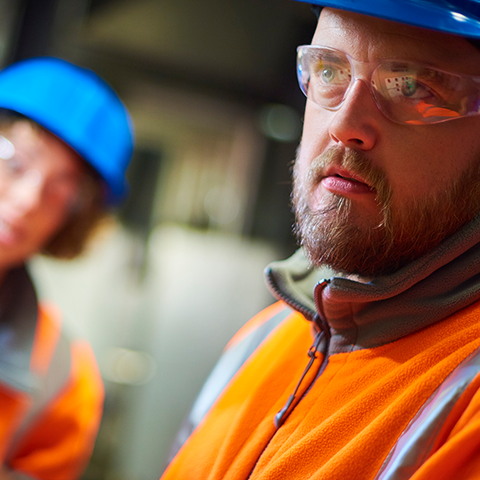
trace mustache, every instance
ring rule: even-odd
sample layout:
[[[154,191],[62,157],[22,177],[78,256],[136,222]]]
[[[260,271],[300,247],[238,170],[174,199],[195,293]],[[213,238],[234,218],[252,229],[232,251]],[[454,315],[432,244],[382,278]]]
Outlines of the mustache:
[[[353,173],[360,176],[369,185],[374,189],[380,181],[384,181],[385,177],[384,173],[378,171],[373,165],[370,159],[364,153],[352,150],[345,150],[338,147],[332,147],[314,159],[309,167],[306,177],[306,182],[308,186],[314,186],[320,182],[325,176],[327,170],[333,166],[340,167]]]
[[[320,182],[323,179],[328,168],[333,166],[340,167],[362,178],[376,193],[376,199],[382,207],[390,204],[392,192],[385,172],[380,167],[376,166],[366,154],[360,151],[342,148],[335,146],[330,148],[314,159],[310,165],[303,183],[303,187],[307,192],[311,192]]]
[[[300,238],[302,218],[306,216],[321,218],[331,213],[340,216],[348,215],[351,208],[351,199],[337,195],[329,195],[330,200],[325,202],[319,210],[311,211],[307,201],[324,177],[329,167],[334,166],[347,170],[363,179],[375,193],[375,199],[381,211],[381,220],[376,228],[383,228],[388,232],[392,231],[394,214],[392,206],[392,199],[393,193],[386,174],[383,169],[377,166],[364,152],[333,146],[314,159],[309,166],[302,179],[299,170],[299,163],[301,144],[297,151],[297,161],[294,166],[293,176],[292,206],[297,220],[294,229]]]

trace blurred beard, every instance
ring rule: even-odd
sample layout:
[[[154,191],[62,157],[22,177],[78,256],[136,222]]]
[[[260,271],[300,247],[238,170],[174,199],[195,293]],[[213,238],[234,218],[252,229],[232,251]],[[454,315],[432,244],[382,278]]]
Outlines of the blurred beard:
[[[392,191],[385,172],[372,164],[367,155],[361,152],[333,147],[315,159],[310,166],[305,179],[299,178],[298,167],[294,167],[293,205],[296,217],[295,231],[310,263],[316,267],[326,265],[338,272],[365,277],[372,277],[391,273],[427,253],[473,218],[480,209],[480,166],[476,163],[468,168],[458,179],[445,187],[441,192],[418,199],[405,201],[399,209],[392,206]],[[308,199],[323,177],[323,173],[329,165],[341,166],[362,177],[376,192],[376,201],[380,208],[380,217],[376,223],[363,221],[355,222],[355,216],[361,219],[362,213],[350,199],[332,193],[324,194],[321,207],[313,212],[308,205]]]

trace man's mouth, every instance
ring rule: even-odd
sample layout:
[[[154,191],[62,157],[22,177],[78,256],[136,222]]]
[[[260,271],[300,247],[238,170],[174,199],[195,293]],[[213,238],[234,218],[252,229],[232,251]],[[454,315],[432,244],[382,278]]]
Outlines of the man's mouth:
[[[340,178],[345,180],[360,183],[367,183],[352,177],[339,175],[340,174],[336,174],[331,176],[335,177]]]
[[[333,166],[328,168],[326,172],[325,177],[336,177],[344,179],[348,181],[356,182],[365,184],[370,186],[366,180],[358,174],[355,173],[347,169],[335,166]]]
[[[364,178],[357,174],[347,170],[337,167],[330,167],[322,177],[320,182],[323,187],[330,192],[345,196],[364,194],[371,194],[375,192],[374,187],[369,184]]]

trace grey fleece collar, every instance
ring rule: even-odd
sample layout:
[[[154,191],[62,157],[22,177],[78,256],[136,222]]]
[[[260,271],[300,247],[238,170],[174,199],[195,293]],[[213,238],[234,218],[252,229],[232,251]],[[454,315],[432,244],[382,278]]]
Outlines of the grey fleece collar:
[[[38,308],[37,297],[31,280],[25,268],[21,267],[9,272],[6,277],[0,290],[0,382],[6,384],[15,389],[30,392],[36,387],[36,379],[30,370],[30,362],[38,314]]]
[[[332,335],[331,344],[332,353],[354,349],[371,348],[391,342],[443,319],[480,299],[480,215],[477,215],[472,221],[433,250],[424,256],[392,274],[376,278],[367,284],[336,276],[326,269],[311,269],[301,249],[287,261],[271,263],[266,269],[267,281],[276,297],[282,299],[311,320],[316,312],[315,301],[319,305],[320,313],[330,326]],[[315,286],[326,276],[330,282],[322,288]]]

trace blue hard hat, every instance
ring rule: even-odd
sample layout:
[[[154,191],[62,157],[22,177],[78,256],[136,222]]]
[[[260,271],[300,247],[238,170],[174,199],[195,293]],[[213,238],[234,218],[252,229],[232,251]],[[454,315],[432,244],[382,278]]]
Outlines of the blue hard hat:
[[[367,15],[411,25],[423,28],[430,29],[474,39],[480,39],[480,0],[348,0],[296,0],[311,4],[351,11]]]
[[[131,119],[127,110],[113,89],[92,71],[74,65],[66,61],[51,57],[37,57],[17,62],[0,71],[0,108],[8,109],[19,113],[31,119],[58,137],[71,147],[97,171],[105,183],[107,191],[107,203],[116,203],[124,196],[128,188],[125,173],[133,151],[133,129]]]

